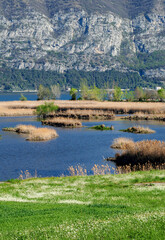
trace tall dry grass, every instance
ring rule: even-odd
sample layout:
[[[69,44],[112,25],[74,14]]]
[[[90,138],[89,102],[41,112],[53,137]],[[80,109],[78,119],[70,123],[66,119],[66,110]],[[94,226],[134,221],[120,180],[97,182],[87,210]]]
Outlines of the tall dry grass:
[[[42,123],[44,125],[48,125],[58,127],[82,127],[82,123],[79,121],[75,119],[65,118],[55,118],[51,119],[43,120]]]
[[[165,164],[165,143],[164,141],[150,140],[142,140],[144,141],[137,142],[133,144],[131,144],[127,150],[122,152],[122,154],[117,154],[115,160],[116,164],[119,166],[123,166],[130,165],[132,168],[135,164],[136,166],[140,165],[141,166],[148,163],[151,164],[153,165],[151,166],[156,166],[161,164]]]
[[[126,132],[138,134],[149,134],[154,133],[156,132],[148,127],[136,126],[132,126],[134,127],[130,127],[124,130],[122,130],[120,131]]]
[[[135,120],[154,120],[161,121],[165,121],[165,113],[161,113],[149,114],[145,114],[141,112],[136,112],[138,113],[128,116],[127,116],[122,119]]]
[[[134,146],[135,142],[131,139],[129,138],[119,137],[121,138],[114,139],[113,144],[112,142],[111,148],[118,149],[124,149],[122,150],[128,149],[132,146]]]
[[[116,174],[126,174],[131,172],[140,171],[146,171],[155,170],[153,169],[161,170],[165,169],[165,163],[157,164],[156,165],[151,163],[146,163],[141,165],[139,164],[131,166],[133,165],[129,164],[129,165],[113,167],[107,164],[103,165],[105,164],[99,165],[95,164],[91,170],[93,173],[93,175],[99,175]],[[86,176],[87,174],[87,170],[79,165],[74,167],[72,166],[68,168],[70,176]]]
[[[132,114],[137,112],[150,113],[165,113],[165,103],[161,102],[157,103],[135,102],[111,102],[107,101],[103,102],[93,101],[73,101],[55,100],[54,104],[59,106],[59,107],[62,111],[71,110],[96,110],[100,111],[101,110],[107,112],[105,111],[110,111],[114,113],[115,114],[125,114],[127,113]],[[38,106],[42,104],[46,101],[29,101],[24,102],[18,101],[13,101],[11,102],[0,102],[0,115],[7,114],[11,115],[13,114],[17,115],[16,114],[20,115],[22,114],[26,115],[26,110],[28,115],[30,110],[32,115],[34,114],[33,111]],[[52,99],[51,101],[47,101],[48,102],[52,102]]]
[[[57,132],[53,129],[47,128],[37,128],[31,125],[18,125],[14,128],[5,128],[2,130],[7,131],[11,131],[16,132],[20,134],[26,134],[28,135],[26,139],[26,140],[31,141],[45,141],[50,140],[54,138],[58,137],[58,136]]]
[[[45,128],[38,128],[36,129],[35,129],[31,132],[27,138],[28,141],[45,141],[50,140],[54,138],[58,137],[58,136],[57,132],[53,129]]]
[[[110,120],[115,118],[115,115],[110,111],[104,111],[100,109],[101,110],[89,109],[66,109],[68,110],[63,110],[59,111],[54,115],[57,117],[62,117],[76,119],[81,119],[85,120],[98,119]]]

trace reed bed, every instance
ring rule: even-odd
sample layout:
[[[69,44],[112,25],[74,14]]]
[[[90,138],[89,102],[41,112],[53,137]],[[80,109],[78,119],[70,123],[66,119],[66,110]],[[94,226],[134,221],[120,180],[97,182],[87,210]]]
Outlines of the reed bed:
[[[65,110],[61,110],[59,111],[54,115],[57,117],[62,117],[76,119],[90,120],[94,119],[109,120],[115,119],[115,115],[110,111],[104,111],[100,109],[101,110],[89,109],[81,109],[83,110],[77,109],[69,109]]]
[[[138,171],[143,171],[160,170],[164,170],[165,168],[165,163],[161,163],[153,164],[149,162],[148,162],[144,164],[139,165],[141,164],[133,165],[133,167],[130,163],[129,165],[113,167],[108,164],[104,164],[100,165],[95,164],[92,168],[90,172],[92,172],[94,176],[95,175],[99,175],[118,174],[125,174]],[[70,166],[68,169],[70,177],[71,176],[84,176],[88,175],[87,172],[86,168],[81,167],[83,166],[77,165],[79,166]]]
[[[153,167],[158,165],[165,164],[165,143],[164,141],[150,140],[142,140],[144,141],[137,142],[133,144],[130,145],[128,149],[124,151],[120,154],[116,154],[116,156],[114,160],[118,167],[119,166],[124,166],[129,165],[132,167],[136,165],[137,166],[141,166],[148,163],[149,165],[150,163]],[[108,159],[111,160],[113,159]]]
[[[14,128],[4,128],[3,131],[10,131],[15,132],[21,134],[26,134],[28,135],[26,139],[26,140],[31,141],[45,141],[50,140],[54,138],[58,137],[58,136],[57,132],[53,129],[47,128],[37,128],[31,125],[19,125]]]
[[[27,139],[29,141],[45,141],[50,140],[54,138],[58,137],[58,136],[57,132],[53,129],[45,128],[38,128],[36,129],[30,133]]]
[[[128,116],[127,116],[122,119],[135,120],[154,120],[161,121],[165,121],[165,113],[149,114],[145,114],[141,112],[136,112],[138,113]]]
[[[62,111],[71,110],[92,110],[99,111],[101,110],[105,112],[108,111],[114,112],[112,113],[117,114],[128,114],[126,113],[132,114],[138,112],[142,112],[146,114],[165,113],[165,103],[161,102],[156,103],[146,102],[111,102],[107,101],[103,102],[93,101],[73,101],[55,100],[54,104],[59,106],[59,107]],[[10,102],[1,102],[0,105],[0,115],[1,117],[4,113],[9,115],[16,114],[14,115],[19,115],[24,114],[22,115],[30,114],[29,111],[30,109],[32,115],[34,114],[33,110],[38,106],[45,103],[45,101],[30,101],[23,102],[19,101],[14,101]],[[46,101],[47,102],[52,102],[52,100],[50,101]],[[23,112],[21,112],[21,109],[23,109]]]
[[[137,126],[132,126],[134,127],[130,127],[126,129],[122,130],[120,130],[120,131],[132,133],[139,134],[148,134],[155,133],[155,131],[147,127]]]
[[[82,127],[82,123],[79,121],[75,119],[65,118],[55,118],[51,119],[43,120],[42,123],[43,125],[47,125],[57,127],[70,127],[68,128]]]
[[[118,149],[124,149],[122,150],[129,149],[132,145],[133,147],[135,143],[132,139],[128,138],[121,137],[121,138],[114,139],[113,144],[112,142],[111,148]]]

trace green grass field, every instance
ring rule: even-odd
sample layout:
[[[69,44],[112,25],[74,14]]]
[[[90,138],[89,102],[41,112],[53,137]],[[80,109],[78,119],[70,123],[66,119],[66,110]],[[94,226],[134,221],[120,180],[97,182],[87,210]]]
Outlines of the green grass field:
[[[16,180],[0,184],[0,239],[10,240],[11,239],[27,239],[31,240],[36,239],[108,239],[151,239],[155,240],[164,239],[165,227],[165,171],[154,170],[145,172],[136,172],[128,174],[118,175],[90,176],[52,178],[38,179],[40,178],[25,180]]]

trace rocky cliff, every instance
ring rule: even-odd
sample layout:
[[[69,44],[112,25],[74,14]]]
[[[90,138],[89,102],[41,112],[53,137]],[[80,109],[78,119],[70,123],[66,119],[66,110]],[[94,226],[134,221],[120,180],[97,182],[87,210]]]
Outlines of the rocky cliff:
[[[165,77],[165,4],[163,0],[93,0],[58,0],[0,0],[0,62],[1,66],[5,65],[10,68],[21,69],[51,70],[59,72],[64,72],[69,69],[88,71],[98,71],[102,72],[114,69],[120,72],[136,72],[144,77],[159,78],[162,82]]]

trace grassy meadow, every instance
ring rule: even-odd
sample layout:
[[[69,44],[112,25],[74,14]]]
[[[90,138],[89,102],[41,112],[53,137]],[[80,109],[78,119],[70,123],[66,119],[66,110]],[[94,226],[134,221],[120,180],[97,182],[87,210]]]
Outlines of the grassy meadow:
[[[0,239],[4,240],[17,239],[85,239],[148,239],[159,240],[164,239],[165,224],[165,203],[164,199],[165,183],[165,171],[154,170],[143,172],[133,172],[128,174],[84,176],[53,178],[43,178],[45,179],[36,178],[24,180],[13,180],[6,182],[0,184]]]

